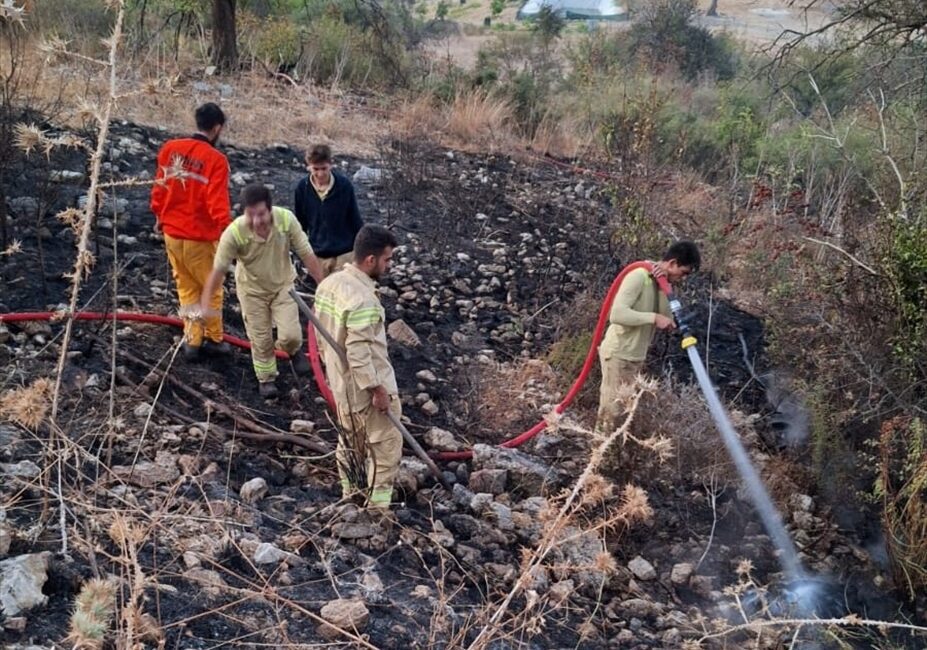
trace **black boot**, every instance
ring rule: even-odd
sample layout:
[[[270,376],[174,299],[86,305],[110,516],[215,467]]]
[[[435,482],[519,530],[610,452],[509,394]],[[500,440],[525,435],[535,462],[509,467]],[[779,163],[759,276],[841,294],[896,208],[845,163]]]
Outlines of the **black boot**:
[[[221,341],[218,342],[207,339],[203,341],[203,353],[210,357],[225,357],[230,355],[232,351],[231,347],[227,342]]]
[[[311,367],[307,359],[305,354],[299,351],[289,357],[295,372],[298,376],[305,376],[311,372]]]
[[[274,381],[269,381],[265,382],[259,382],[259,393],[262,398],[266,400],[270,400],[276,398],[278,395],[278,390]]]
[[[203,361],[203,353],[202,346],[194,346],[185,342],[182,346],[182,351],[184,359],[188,362],[193,363],[197,363]]]

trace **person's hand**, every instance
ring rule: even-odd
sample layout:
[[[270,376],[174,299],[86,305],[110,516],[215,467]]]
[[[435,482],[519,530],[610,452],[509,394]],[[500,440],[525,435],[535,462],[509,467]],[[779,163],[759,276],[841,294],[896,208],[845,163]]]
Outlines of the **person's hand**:
[[[657,329],[666,331],[670,331],[675,329],[676,325],[672,318],[667,317],[661,314],[656,314],[654,324]]]
[[[390,399],[386,389],[382,386],[377,386],[371,390],[372,394],[372,403],[375,409],[383,413],[389,412],[390,404]]]
[[[658,278],[666,277],[666,273],[662,267],[654,263],[651,275],[656,279],[660,279]]]

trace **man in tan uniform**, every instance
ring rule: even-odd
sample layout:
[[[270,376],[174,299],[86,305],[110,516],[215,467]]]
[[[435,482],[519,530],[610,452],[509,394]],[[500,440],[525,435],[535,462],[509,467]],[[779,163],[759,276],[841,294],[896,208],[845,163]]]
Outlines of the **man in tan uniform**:
[[[602,378],[596,429],[610,434],[616,428],[622,415],[622,407],[617,401],[622,385],[632,381],[642,370],[655,330],[673,330],[675,326],[666,297],[660,290],[654,278],[644,269],[635,269],[624,278],[611,306],[608,328],[599,349]],[[700,266],[700,254],[695,244],[687,241],[673,243],[663,256],[663,260],[654,264],[654,276],[664,276],[672,283],[678,283]]]
[[[235,275],[237,292],[248,338],[252,346],[252,359],[261,397],[269,400],[277,395],[275,380],[278,375],[275,348],[288,354],[297,374],[303,375],[311,371],[305,355],[301,353],[302,337],[297,305],[289,293],[296,278],[296,271],[289,257],[290,250],[296,253],[315,280],[321,281],[322,270],[305,234],[292,212],[284,208],[273,206],[269,189],[260,184],[251,184],[244,188],[240,199],[246,213],[233,221],[223,232],[215,255],[213,269],[204,287],[200,307],[203,314],[208,313],[209,297],[222,280],[230,264],[237,260]],[[273,336],[274,326],[277,330],[276,345]]]
[[[371,491],[368,503],[374,509],[387,509],[391,501],[394,480],[398,472],[403,437],[386,416],[391,412],[398,420],[401,411],[395,374],[388,357],[385,314],[376,292],[376,280],[387,272],[397,240],[387,228],[368,225],[360,229],[354,242],[353,261],[321,282],[316,290],[315,311],[321,324],[346,351],[347,367],[331,346],[322,341],[321,349],[327,377],[336,401],[339,423],[358,450],[366,449],[366,475]],[[348,468],[353,465],[355,450],[346,448],[344,436],[340,436],[336,454],[343,493],[346,497],[360,487],[352,484]]]

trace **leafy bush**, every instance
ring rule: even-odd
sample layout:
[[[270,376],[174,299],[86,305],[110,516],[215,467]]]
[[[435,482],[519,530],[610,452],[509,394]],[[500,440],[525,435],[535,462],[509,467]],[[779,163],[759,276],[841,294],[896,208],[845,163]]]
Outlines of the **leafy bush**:
[[[243,12],[239,17],[238,28],[240,36],[239,46],[243,54],[260,62],[269,69],[278,70],[289,70],[298,64],[302,53],[305,34],[293,21],[283,18],[260,18],[253,14]]]
[[[893,214],[889,220],[888,246],[882,262],[890,278],[898,322],[898,326],[892,345],[893,356],[907,369],[911,382],[923,382],[925,373],[923,363],[927,354],[927,258],[927,206],[918,218],[906,218]]]
[[[736,63],[732,45],[726,39],[713,36],[706,28],[692,24],[691,20],[697,10],[695,0],[657,0],[643,6],[628,35],[630,54],[636,58],[641,58],[657,69],[670,65],[676,68],[688,79],[693,79],[705,72],[711,72],[721,79],[731,79],[736,72]]]

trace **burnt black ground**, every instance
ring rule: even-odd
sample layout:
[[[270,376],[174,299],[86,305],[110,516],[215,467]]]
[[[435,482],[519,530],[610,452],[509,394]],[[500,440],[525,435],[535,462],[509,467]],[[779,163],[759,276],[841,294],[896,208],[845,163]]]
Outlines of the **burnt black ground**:
[[[420,295],[414,299],[384,298],[389,321],[402,317],[422,338],[422,347],[391,346],[402,394],[409,396],[421,391],[414,373],[429,368],[440,380],[424,388],[442,409],[430,419],[413,404],[405,405],[414,433],[439,425],[467,440],[497,442],[537,419],[513,405],[512,431],[481,429],[478,415],[460,416],[480,370],[473,357],[489,349],[497,361],[545,355],[573,298],[586,291],[602,296],[624,260],[616,260],[606,244],[611,208],[600,193],[576,200],[563,191],[576,181],[549,167],[518,164],[501,156],[451,155],[435,146],[392,143],[382,161],[343,160],[350,174],[361,164],[381,166],[390,174],[383,185],[357,188],[365,220],[392,226],[405,246],[397,273],[384,284],[398,295],[410,290]],[[329,570],[345,583],[357,582],[365,567],[373,566],[388,591],[381,604],[371,606],[370,641],[381,647],[425,647],[435,606],[407,595],[416,584],[429,583],[431,571],[456,590],[453,625],[462,625],[468,609],[480,603],[488,586],[477,570],[463,571],[438,551],[399,544],[378,553],[344,544],[321,555],[312,543],[298,551],[308,564],[289,568],[287,583],[269,577],[281,595],[314,612],[335,594],[322,556],[337,558]],[[237,502],[238,486],[254,476],[263,476],[281,501],[268,500],[255,507],[236,505],[244,513],[235,529],[273,540],[288,532],[330,542],[326,518],[317,516],[318,509],[337,500],[330,461],[310,462],[308,479],[293,475],[297,454],[288,447],[237,443],[234,455],[218,439],[157,442],[161,431],[177,422],[157,411],[143,456],[152,459],[157,448],[202,455],[202,465],[217,462],[220,480],[205,483],[209,499],[226,499],[225,476],[231,501]],[[24,242],[24,252],[0,261],[2,311],[50,310],[66,300],[65,273],[73,261],[74,236],[50,216],[61,208],[77,204],[81,186],[46,182],[48,170],[84,170],[80,155],[55,153],[46,163],[26,163],[17,186],[25,197],[38,196],[41,216],[16,213],[12,232]],[[112,310],[111,284],[114,256],[119,269],[117,309],[172,314],[176,307],[168,266],[159,242],[152,238],[147,187],[120,189],[118,197],[129,202],[117,221],[118,234],[135,239],[114,244],[112,227],[98,221],[93,240],[98,263],[82,289],[82,309]],[[176,624],[221,603],[185,579],[176,552],[166,543],[148,543],[140,551],[144,569],[178,591],[149,589],[147,594],[167,632],[168,647],[204,648],[249,634],[286,617],[290,642],[319,642],[315,624],[291,608],[255,601],[236,608],[234,615],[211,615]],[[247,353],[238,350],[229,361],[190,366],[178,358],[170,372],[213,398],[240,404],[257,419],[285,430],[294,417],[314,420],[329,444],[335,439],[314,385],[282,373],[282,397],[271,405],[258,399]],[[761,370],[763,341],[760,321],[721,302],[712,318],[711,365],[723,393],[751,413],[764,407],[764,397],[743,362],[738,333],[743,335]],[[76,424],[89,430],[106,422],[110,325],[84,322],[76,326],[74,372],[100,378],[99,389],[73,388],[63,406]],[[652,493],[660,533],[657,540],[647,531],[635,531],[612,550],[622,565],[635,554],[693,534],[706,535],[712,512],[687,501],[689,486],[655,487]],[[292,208],[291,188],[304,172],[300,152],[283,145],[258,151],[223,145],[233,171],[274,185],[278,203]],[[56,561],[47,588],[51,601],[38,615],[33,611],[26,636],[41,642],[65,637],[69,602],[90,567],[79,558],[73,562]],[[136,142],[109,159],[117,178],[153,171],[154,152],[168,134],[122,122],[113,127],[114,147],[126,138]],[[473,297],[454,288],[448,298],[440,291],[474,275],[477,265],[497,263],[516,270],[483,296],[500,304],[464,317],[454,301]],[[153,365],[170,349],[179,333],[156,326],[120,326],[120,344]],[[50,348],[33,354],[0,357],[13,385],[51,374],[58,354]],[[413,538],[431,530],[431,520],[450,514],[432,504],[442,501],[426,490],[399,510],[401,524]],[[114,450],[113,464],[130,464],[136,449],[131,437],[142,425],[131,413],[141,397],[131,386],[120,385],[118,410],[132,424]],[[216,560],[230,586],[259,588],[263,579],[234,547]],[[651,367],[687,379],[689,370],[675,340],[658,343]],[[708,319],[706,297],[709,277],[692,279],[682,293],[695,310],[694,330],[704,331]],[[565,613],[562,627],[552,626],[539,647],[574,645],[581,616]],[[159,401],[195,420],[206,420],[206,409],[167,385]],[[478,544],[482,562],[517,562],[518,542]],[[58,535],[46,530],[35,546],[18,540],[10,554],[56,548]],[[11,512],[11,519],[25,527],[34,520],[38,493]],[[201,500],[200,488],[190,480],[179,487],[177,511]],[[226,328],[233,334],[245,335],[231,291],[225,305]],[[580,455],[585,445],[564,439],[558,452],[541,454],[552,459]],[[751,521],[749,515],[723,529],[732,544]],[[125,376],[140,382],[148,370],[120,360]],[[539,259],[532,274],[523,273],[519,263],[526,254]],[[759,571],[776,571],[766,549],[762,549]],[[732,578],[730,566],[715,564],[721,583]],[[439,296],[439,305],[431,309],[421,296]],[[43,329],[47,340],[61,332],[58,325]],[[3,640],[22,642],[25,636],[7,632]],[[495,336],[511,325],[519,336]],[[466,332],[466,343],[454,343],[452,334]],[[585,641],[581,647],[606,647],[603,641]],[[229,429],[232,424],[216,415],[216,422]],[[684,510],[685,517],[663,515]],[[24,442],[34,455],[38,446]]]

